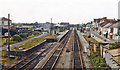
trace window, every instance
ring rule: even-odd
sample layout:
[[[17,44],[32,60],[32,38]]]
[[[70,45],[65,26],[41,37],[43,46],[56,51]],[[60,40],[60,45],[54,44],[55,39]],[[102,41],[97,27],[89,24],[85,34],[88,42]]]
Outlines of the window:
[[[0,21],[0,25],[2,25],[2,21]]]
[[[4,21],[4,25],[8,25],[8,21]]]

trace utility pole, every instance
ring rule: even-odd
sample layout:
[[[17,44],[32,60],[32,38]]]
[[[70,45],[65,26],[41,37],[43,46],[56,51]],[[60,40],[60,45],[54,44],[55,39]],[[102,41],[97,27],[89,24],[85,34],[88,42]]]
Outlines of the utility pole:
[[[52,17],[51,19],[51,24],[50,31],[50,35],[52,35]]]
[[[10,53],[10,14],[8,14],[8,50]]]

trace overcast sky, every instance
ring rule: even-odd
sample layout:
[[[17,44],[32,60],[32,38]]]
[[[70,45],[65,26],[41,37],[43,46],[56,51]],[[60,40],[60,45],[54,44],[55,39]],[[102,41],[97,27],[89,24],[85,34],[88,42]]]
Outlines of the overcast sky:
[[[93,20],[93,18],[101,18],[106,16],[107,17],[111,19],[116,18],[117,20],[118,16],[118,1],[120,1],[120,0],[0,0],[0,17],[7,17],[7,14],[10,13],[11,15],[12,22],[43,22],[49,22],[51,17],[52,19],[53,17],[53,22],[64,22],[77,23],[75,24],[82,23],[86,23]]]

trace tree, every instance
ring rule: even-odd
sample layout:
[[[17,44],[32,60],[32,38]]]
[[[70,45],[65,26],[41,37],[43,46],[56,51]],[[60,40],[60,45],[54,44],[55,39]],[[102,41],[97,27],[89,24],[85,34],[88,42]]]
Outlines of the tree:
[[[4,33],[8,32],[8,29],[6,29],[2,28],[2,35],[4,35]]]
[[[16,35],[15,35],[11,38],[13,38],[13,41],[19,41],[17,42],[22,41],[22,39],[17,33]]]
[[[12,36],[16,34],[17,34],[17,30],[15,29],[10,29],[10,35]]]
[[[27,33],[21,33],[20,36],[21,38],[25,38],[29,36],[28,35]]]
[[[40,35],[40,32],[39,31],[35,31],[34,30],[33,35]]]

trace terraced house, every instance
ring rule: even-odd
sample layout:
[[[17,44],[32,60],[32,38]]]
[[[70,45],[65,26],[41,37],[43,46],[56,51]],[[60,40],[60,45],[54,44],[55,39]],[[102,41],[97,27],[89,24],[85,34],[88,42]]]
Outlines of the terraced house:
[[[118,40],[119,38],[119,32],[120,28],[118,27],[120,27],[119,22],[114,22],[116,23],[103,23],[105,24],[101,25],[101,29],[102,35],[106,37],[107,38],[114,40]]]
[[[116,42],[119,38],[120,32],[120,25],[119,21],[117,21],[114,19],[107,19],[107,17],[103,17],[103,18],[94,19],[93,23],[95,30],[96,28],[95,32],[96,30],[99,34],[100,35],[101,35],[107,38],[112,40],[116,40]]]

